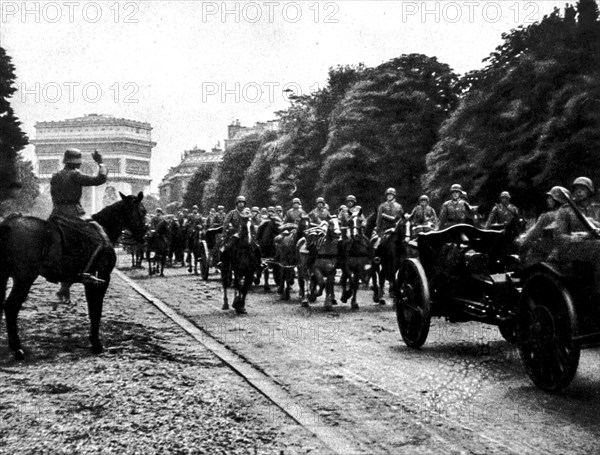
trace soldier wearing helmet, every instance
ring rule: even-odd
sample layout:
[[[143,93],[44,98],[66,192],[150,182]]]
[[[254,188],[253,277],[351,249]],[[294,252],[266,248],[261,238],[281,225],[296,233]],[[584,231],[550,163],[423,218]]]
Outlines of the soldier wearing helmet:
[[[246,206],[246,201],[245,197],[240,195],[236,199],[236,208],[230,211],[226,216],[223,225],[223,230],[225,238],[224,243],[221,249],[222,254],[221,259],[217,267],[222,267],[224,263],[228,263],[231,249],[239,239],[239,233],[244,222],[251,220],[252,214],[250,210]],[[255,250],[257,254],[258,264],[261,264],[261,271],[263,267],[260,256],[260,251],[255,241],[256,246]],[[256,227],[253,222],[250,231],[254,240],[256,233]]]
[[[586,177],[579,177],[573,181],[573,200],[580,212],[592,222],[596,227],[600,227],[600,206],[591,199],[595,191],[592,181]],[[565,204],[559,210],[557,214],[555,236],[557,240],[564,241],[575,241],[590,237],[588,230],[579,219],[570,205]]]
[[[311,223],[319,225],[323,221],[329,221],[331,215],[325,206],[325,201],[323,197],[318,197],[316,201],[317,207],[312,210],[308,215]]]
[[[104,184],[107,180],[108,170],[102,162],[102,155],[96,151],[91,155],[93,159],[99,166],[98,174],[94,176],[89,176],[82,173],[80,169],[83,160],[81,151],[77,149],[67,149],[64,154],[63,162],[65,166],[62,170],[52,176],[50,183],[50,189],[53,207],[49,220],[51,223],[57,217],[72,225],[78,230],[88,236],[90,241],[97,245],[95,250],[80,277],[82,283],[87,284],[103,285],[105,281],[95,276],[98,270],[98,264],[105,259],[105,254],[112,248],[102,227],[97,223],[86,218],[85,212],[80,203],[83,187],[90,186],[98,186]],[[46,260],[42,266],[43,272],[49,281],[58,282],[53,277],[60,274],[61,240],[51,243]]]
[[[421,230],[429,231],[434,229],[437,224],[437,215],[434,209],[429,204],[429,198],[426,194],[419,197],[419,204],[413,208],[412,213],[408,216],[408,220],[414,225],[413,229],[418,227]]]
[[[348,227],[350,217],[355,216],[361,217],[359,221],[362,223],[364,222],[364,216],[358,213],[357,206],[357,198],[353,195],[348,195],[346,198],[346,205],[342,205],[340,208],[339,217],[340,226],[344,227]]]
[[[485,229],[489,229],[495,225],[500,225],[504,226],[520,214],[517,207],[510,203],[511,196],[507,190],[500,193],[500,203],[496,204],[492,210],[485,225]]]
[[[520,237],[517,242],[521,245],[521,255],[523,263],[527,265],[537,263],[546,259],[550,253],[554,246],[553,232],[556,227],[556,220],[558,211],[561,206],[567,202],[565,196],[570,197],[570,191],[560,186],[555,186],[546,193],[546,204],[548,210],[539,217],[533,227]]]
[[[218,205],[217,208],[217,212],[213,220],[211,228],[212,227],[214,228],[222,226],[226,215],[225,212],[225,207],[222,205]]]
[[[293,207],[287,211],[285,217],[284,222],[285,224],[290,223],[296,223],[302,216],[306,216],[305,212],[301,209],[301,202],[299,198],[294,198],[292,202]]]
[[[463,190],[461,184],[453,184],[450,189],[452,197],[442,205],[439,220],[439,228],[444,229],[453,225],[463,223],[468,223],[472,224],[475,217],[474,210],[464,198],[466,194]]]
[[[377,231],[380,236],[389,229],[394,228],[404,215],[402,206],[396,200],[396,190],[393,188],[388,188],[385,193],[386,201],[379,205],[377,212],[376,227]]]

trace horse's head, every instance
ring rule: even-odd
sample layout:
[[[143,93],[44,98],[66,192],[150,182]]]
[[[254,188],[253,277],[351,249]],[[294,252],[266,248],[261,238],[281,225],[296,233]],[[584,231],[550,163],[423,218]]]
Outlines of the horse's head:
[[[242,242],[250,244],[252,243],[252,229],[253,225],[251,217],[243,217],[240,228],[240,235],[239,237]]]
[[[364,227],[360,217],[356,216],[352,216],[348,221],[348,228],[350,232],[350,236],[351,238],[355,238],[361,236],[362,232],[364,229]]]
[[[332,239],[336,238],[337,239],[341,238],[342,231],[341,230],[339,220],[336,215],[332,215],[329,221],[328,232],[328,236],[331,240]]]
[[[120,212],[121,220],[125,227],[130,231],[137,242],[143,242],[146,231],[145,218],[146,214],[146,210],[142,202],[143,197],[143,193],[139,192],[137,196],[126,196],[120,193],[121,201],[117,203],[122,205]]]

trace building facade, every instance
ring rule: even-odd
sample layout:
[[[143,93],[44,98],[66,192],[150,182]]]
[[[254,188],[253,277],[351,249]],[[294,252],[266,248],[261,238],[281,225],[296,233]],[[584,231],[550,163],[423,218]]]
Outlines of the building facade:
[[[227,138],[225,141],[225,151],[244,137],[253,134],[261,134],[268,131],[277,131],[279,128],[279,120],[273,120],[265,122],[256,122],[254,126],[250,127],[246,127],[241,125],[239,120],[237,120],[228,126],[228,131]]]
[[[83,188],[82,205],[87,214],[92,214],[119,200],[119,192],[126,194],[136,194],[141,191],[146,194],[150,192],[150,164],[152,149],[157,144],[150,139],[152,129],[149,123],[114,117],[107,115],[90,114],[83,117],[58,121],[39,122],[35,124],[36,139],[31,141],[35,146],[35,152],[37,159],[37,175],[40,180],[40,193],[49,195],[49,186],[52,175],[61,169],[64,152],[69,148],[76,148],[82,151],[83,157],[82,172],[93,176],[97,173],[98,167],[91,156],[95,149],[100,152],[109,171],[107,183],[97,187]]]
[[[189,182],[200,167],[220,163],[223,159],[223,151],[218,145],[209,152],[205,150],[195,147],[191,150],[185,151],[181,157],[181,161],[177,166],[170,168],[167,174],[163,179],[159,187],[160,198],[161,204],[166,207],[170,204],[181,203]]]

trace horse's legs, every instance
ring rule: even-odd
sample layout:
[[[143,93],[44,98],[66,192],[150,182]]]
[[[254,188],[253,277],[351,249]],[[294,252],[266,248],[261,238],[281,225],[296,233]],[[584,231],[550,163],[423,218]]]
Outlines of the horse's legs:
[[[229,308],[227,292],[227,289],[230,284],[230,270],[228,265],[224,264],[221,271],[221,277],[223,289],[223,303],[222,310],[228,310]]]
[[[316,280],[318,284],[319,288],[316,294],[316,298],[322,296],[326,285],[324,277],[322,272],[319,268],[315,268],[314,273],[314,277]]]
[[[59,301],[59,303],[67,304],[71,304],[70,293],[70,291],[71,283],[60,282],[60,289],[56,292],[56,296],[58,297]]]
[[[160,270],[160,276],[163,277],[164,277],[164,270],[166,261],[166,257],[163,255],[162,257],[161,255]]]
[[[360,283],[360,275],[361,271],[358,267],[354,271],[354,273],[350,275],[351,293],[352,294],[351,307],[353,309],[358,309],[359,307],[357,303],[357,294]]]
[[[110,280],[110,276],[105,279],[106,283],[101,286],[97,286],[89,284],[84,285],[86,298],[88,307],[88,313],[90,321],[90,339],[92,351],[93,353],[98,354],[103,351],[103,347],[100,341],[99,335],[99,331],[103,308],[103,302]]]
[[[264,284],[263,288],[265,292],[270,292],[269,279],[269,268],[265,268],[264,273],[263,271]]]
[[[335,271],[335,267],[332,271],[328,271],[326,275],[325,288],[325,301],[324,306],[326,311],[330,311],[332,308],[334,297],[334,291]]]
[[[18,332],[18,326],[17,321],[18,315],[23,303],[26,299],[33,283],[36,277],[29,277],[13,278],[13,287],[8,297],[4,303],[4,310],[6,317],[6,323],[9,347],[14,353],[15,360],[24,360],[24,353],[22,349]],[[5,293],[5,283],[3,287]]]
[[[290,299],[291,287],[293,286],[294,278],[294,268],[288,266],[285,270],[285,287],[284,291],[283,298],[286,301]]]

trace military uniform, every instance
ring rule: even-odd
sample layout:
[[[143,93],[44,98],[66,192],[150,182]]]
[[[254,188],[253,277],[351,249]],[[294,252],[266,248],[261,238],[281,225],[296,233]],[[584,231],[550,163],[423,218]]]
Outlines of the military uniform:
[[[224,231],[225,236],[228,238],[239,231],[245,219],[237,208],[230,211],[226,216],[223,223]]]
[[[512,204],[504,204],[500,203],[495,205],[490,214],[487,221],[486,225],[486,229],[495,224],[505,225],[518,215],[518,209]]]
[[[472,210],[468,202],[462,199],[456,200],[447,200],[442,206],[439,221],[440,229],[444,229],[453,225],[463,223],[468,223],[472,222],[473,218]]]
[[[83,218],[85,212],[80,203],[83,186],[98,186],[104,184],[107,180],[107,175],[102,173],[95,176],[88,176],[84,174],[78,169],[68,169],[66,168],[53,175],[50,182],[52,202],[54,207],[51,216],[57,215],[67,218]]]
[[[308,214],[311,223],[318,224],[319,224],[323,221],[328,221],[331,217],[331,215],[328,210],[324,207],[318,207],[314,209]]]
[[[306,213],[300,208],[290,208],[286,213],[285,220],[284,218],[284,223],[296,223],[297,225],[297,221],[304,216],[306,216]]]
[[[397,222],[402,218],[404,214],[402,206],[394,200],[390,201],[387,201],[383,203],[378,207],[376,224],[377,230],[380,234],[391,228],[394,228]]]
[[[429,206],[424,207],[418,204],[412,211],[409,217],[409,221],[415,225],[429,225],[433,227],[437,224],[437,215],[433,207]]]
[[[563,205],[558,211],[556,218],[556,227],[555,236],[557,240],[567,241],[579,236],[572,234],[579,232],[588,232],[588,230],[579,219],[572,208],[568,205]],[[596,227],[600,227],[600,205],[596,203],[590,203],[587,207],[577,204],[577,206],[583,215],[587,217]]]

